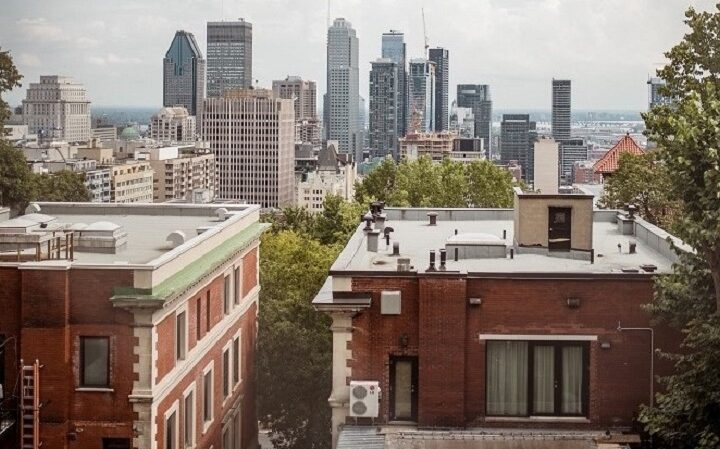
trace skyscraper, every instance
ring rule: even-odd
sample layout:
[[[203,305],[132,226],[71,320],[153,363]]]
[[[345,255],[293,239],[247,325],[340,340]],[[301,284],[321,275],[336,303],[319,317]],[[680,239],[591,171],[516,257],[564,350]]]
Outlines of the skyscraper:
[[[408,98],[409,111],[408,114],[408,134],[413,133],[430,132],[435,129],[435,63],[422,58],[417,58],[410,61],[409,68],[408,87],[409,85]]]
[[[490,93],[489,85],[461,84],[457,86],[457,106],[463,108],[471,108],[474,116],[475,124],[475,137],[484,139],[484,145],[489,155],[492,155],[492,103]]]
[[[449,90],[449,50],[441,48],[431,48],[429,51],[429,60],[435,63],[435,119],[434,130],[439,132],[448,130],[448,126],[449,112],[448,108]]]
[[[382,58],[387,58],[393,61],[397,65],[398,75],[398,100],[397,105],[398,136],[400,137],[405,135],[407,131],[408,109],[408,89],[406,47],[403,33],[395,30],[390,30],[389,32],[382,35]]]
[[[60,76],[40,76],[40,83],[31,83],[22,106],[23,124],[28,126],[28,133],[37,134],[41,138],[57,139],[72,142],[89,141],[91,133],[91,119],[90,102],[86,97],[86,90],[83,85],[75,82],[72,78]]]
[[[208,98],[202,104],[199,120],[202,140],[208,142],[216,157],[217,183],[216,197],[223,199],[245,200],[248,204],[259,204],[264,208],[277,208],[292,204],[294,200],[294,117],[292,100],[276,98],[271,91],[263,89],[228,91],[223,98]]]
[[[206,63],[193,34],[179,29],[176,34],[165,56],[163,63],[164,67],[163,88],[163,106],[168,107],[180,106],[185,107],[193,115],[197,114],[198,107],[205,96],[205,83]]]
[[[324,110],[326,133],[327,140],[338,140],[340,147],[340,152],[353,153],[359,161],[362,150],[361,134],[358,128],[359,96],[358,38],[350,22],[342,18],[337,18],[328,30],[327,51],[327,91]]]
[[[536,137],[535,122],[531,122],[528,114],[504,114],[501,125],[500,155],[502,164],[507,164],[511,161],[517,161],[521,164],[524,181],[532,184],[534,177],[534,144]]]
[[[652,109],[654,106],[658,105],[667,104],[671,102],[670,98],[661,93],[661,89],[666,85],[666,82],[662,79],[658,77],[652,77],[648,79],[647,83],[649,91],[648,93],[649,97],[649,102],[648,109]]]
[[[369,121],[369,146],[378,155],[383,155],[391,154],[397,161],[397,146],[399,134],[399,112],[398,105],[400,96],[398,91],[399,75],[398,65],[392,60],[388,58],[381,58],[371,63],[372,67],[370,72],[369,87],[370,100]]]
[[[225,22],[207,22],[207,97],[221,97],[225,90],[250,88],[252,84],[252,24],[241,18],[237,21]]]
[[[552,137],[557,141],[563,140],[571,138],[571,80],[562,80],[552,79]]]
[[[568,185],[572,184],[572,177],[573,167],[576,162],[580,162],[588,160],[589,156],[588,146],[584,139],[580,138],[571,138],[559,142],[560,148],[560,175],[562,183]]]

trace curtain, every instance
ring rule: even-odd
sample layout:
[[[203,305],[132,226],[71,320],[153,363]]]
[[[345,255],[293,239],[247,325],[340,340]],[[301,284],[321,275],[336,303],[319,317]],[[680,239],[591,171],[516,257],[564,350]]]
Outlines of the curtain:
[[[551,414],[555,412],[554,395],[554,387],[555,377],[554,366],[555,362],[554,357],[555,348],[552,346],[535,346],[534,351],[534,393],[533,412],[540,414]]]
[[[486,382],[487,396],[487,415],[527,415],[528,355],[528,343],[519,341],[487,341],[487,378]]]
[[[583,372],[583,348],[580,346],[564,346],[562,349],[562,414],[581,414],[583,409],[582,398]]]

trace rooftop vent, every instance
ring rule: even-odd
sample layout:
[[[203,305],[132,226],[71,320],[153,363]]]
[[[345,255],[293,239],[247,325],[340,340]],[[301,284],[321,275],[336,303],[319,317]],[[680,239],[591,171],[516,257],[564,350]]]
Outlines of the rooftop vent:
[[[437,219],[438,213],[436,212],[428,212],[427,215],[429,218],[429,226],[436,226],[437,224]]]
[[[25,210],[25,214],[29,214],[38,213],[41,211],[39,204],[35,203],[31,203],[31,204],[27,206]]]
[[[123,227],[115,223],[104,221],[99,221],[88,225],[82,230],[76,231],[79,236],[75,249],[80,252],[103,253],[108,253],[113,254],[124,248],[127,244],[127,234]]]
[[[166,241],[170,243],[171,248],[176,248],[186,242],[186,236],[184,232],[179,230],[175,230],[167,236]]]
[[[497,236],[491,234],[481,233],[463,233],[461,234],[454,234],[447,239],[445,249],[453,255],[454,260],[463,259],[502,258],[506,258],[506,242]]]
[[[214,212],[218,219],[223,220],[223,221],[227,219],[228,213],[228,209],[224,208],[219,208],[214,211]]]

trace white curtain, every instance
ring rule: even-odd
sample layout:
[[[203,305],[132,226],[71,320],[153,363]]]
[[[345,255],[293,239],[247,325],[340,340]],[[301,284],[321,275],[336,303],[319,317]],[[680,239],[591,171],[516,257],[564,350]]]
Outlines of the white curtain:
[[[552,414],[555,408],[554,399],[554,382],[555,378],[554,365],[554,352],[555,348],[552,346],[535,346],[534,351],[534,413],[543,414]]]
[[[583,348],[580,346],[566,346],[562,348],[562,413],[567,414],[581,414],[583,409],[582,398],[583,372]]]
[[[527,415],[528,357],[528,342],[514,341],[487,341],[487,415]]]

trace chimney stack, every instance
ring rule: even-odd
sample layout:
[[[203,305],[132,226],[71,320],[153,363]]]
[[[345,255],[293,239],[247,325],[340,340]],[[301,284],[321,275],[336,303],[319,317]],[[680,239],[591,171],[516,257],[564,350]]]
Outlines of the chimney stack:
[[[442,271],[446,271],[446,250],[444,249],[440,249],[440,265],[439,270]]]
[[[430,250],[430,263],[428,269],[427,268],[426,272],[433,272],[437,271],[435,267],[435,257],[436,255],[434,250]]]

